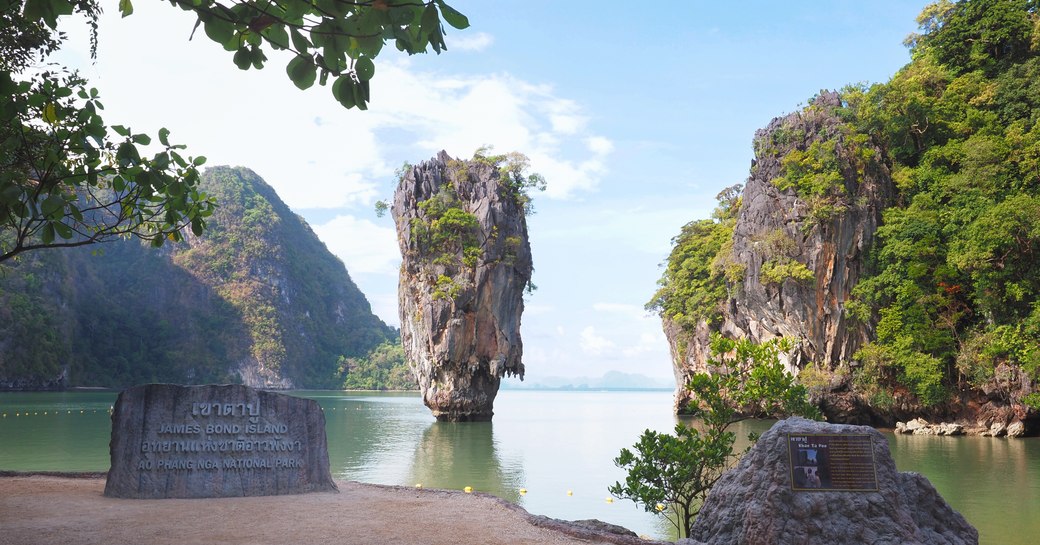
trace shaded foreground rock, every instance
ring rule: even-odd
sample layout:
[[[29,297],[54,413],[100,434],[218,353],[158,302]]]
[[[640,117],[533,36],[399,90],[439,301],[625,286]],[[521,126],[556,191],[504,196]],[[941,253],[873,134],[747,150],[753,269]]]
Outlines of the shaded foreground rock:
[[[396,188],[392,210],[403,260],[400,274],[399,299],[402,343],[425,402],[438,420],[457,421],[491,420],[494,402],[503,375],[524,375],[520,321],[524,306],[523,295],[533,272],[523,201],[517,189],[509,186],[495,165],[485,161],[458,161],[444,153],[407,171]]]
[[[165,384],[148,384],[127,389],[119,395],[112,415],[111,464],[105,488],[105,496],[138,499],[262,496],[337,490],[330,475],[324,415],[316,401],[252,389],[241,385],[184,386]]]
[[[978,543],[978,532],[958,513],[951,508],[924,477],[916,473],[897,471],[885,437],[873,428],[863,426],[835,425],[795,418],[779,422],[763,435],[735,468],[724,474],[709,495],[692,530],[690,544],[721,545],[827,544],[974,545]],[[793,490],[791,461],[788,447],[789,435],[862,434],[871,436],[878,489],[874,491],[825,491]]]

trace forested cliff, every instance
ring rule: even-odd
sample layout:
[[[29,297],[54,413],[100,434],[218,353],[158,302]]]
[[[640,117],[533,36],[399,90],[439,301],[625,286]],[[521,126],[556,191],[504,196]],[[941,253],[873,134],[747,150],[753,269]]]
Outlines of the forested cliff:
[[[1023,1],[975,0],[932,4],[919,18],[922,33],[908,38],[913,60],[885,83],[820,93],[805,108],[774,120],[754,138],[755,160],[745,184],[722,192],[714,218],[692,222],[677,236],[660,287],[648,306],[661,312],[680,382],[706,366],[708,339],[712,333],[763,340],[784,335],[799,343],[786,362],[834,420],[888,425],[915,416],[960,422],[976,431],[1014,424],[1021,430],[1036,432],[1040,395],[1040,139],[1040,21],[1034,3]],[[677,409],[688,401],[680,394]]]
[[[215,167],[204,172],[200,189],[215,197],[219,205],[202,237],[188,237],[186,243],[151,249],[132,239],[84,249],[44,250],[29,253],[13,265],[0,269],[0,388],[28,389],[92,386],[122,387],[143,382],[207,383],[236,382],[265,387],[340,387],[359,358],[396,334],[372,313],[368,302],[350,278],[342,262],[330,253],[302,219],[292,212],[257,174],[245,168]]]

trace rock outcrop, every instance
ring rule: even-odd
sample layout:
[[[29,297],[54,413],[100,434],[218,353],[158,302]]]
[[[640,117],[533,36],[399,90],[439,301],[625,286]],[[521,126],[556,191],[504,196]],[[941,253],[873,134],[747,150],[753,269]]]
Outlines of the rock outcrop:
[[[832,367],[847,359],[871,337],[872,324],[850,321],[843,307],[858,279],[866,273],[866,256],[883,210],[892,198],[893,186],[881,149],[871,141],[851,143],[843,122],[834,111],[841,103],[836,93],[821,93],[806,110],[775,119],[755,136],[756,159],[745,185],[729,256],[730,266],[743,271],[743,280],[731,288],[720,329],[725,335],[762,341],[784,336],[799,342],[785,363],[794,374],[809,361]],[[774,182],[783,175],[782,159],[793,150],[803,151],[827,143],[832,146],[837,170],[843,179],[827,191],[807,200],[792,187],[782,189]],[[671,345],[680,385],[693,373],[703,370],[708,356],[708,327],[702,323],[691,335],[665,319],[664,329]],[[783,274],[784,270],[802,270],[812,275],[799,278],[797,274]],[[686,400],[680,392],[676,406],[684,405]]]
[[[759,545],[789,543],[812,544],[974,545],[978,543],[978,531],[947,504],[925,477],[916,473],[898,472],[889,451],[888,442],[881,433],[867,426],[835,425],[792,418],[777,423],[762,436],[736,467],[723,475],[707,497],[691,532],[691,539],[680,541],[691,545]],[[788,446],[790,435],[853,434],[870,436],[878,491],[795,490],[792,481],[792,469]]]
[[[270,186],[249,169],[216,166],[202,174],[201,189],[218,200],[219,206],[201,237],[189,236],[188,242],[152,249],[133,238],[96,246],[27,253],[15,263],[6,262],[0,274],[0,389],[55,389],[80,386],[125,387],[150,381],[189,384],[239,382],[262,388],[341,388],[340,357],[362,356],[395,333],[376,316],[340,260],[329,251],[304,220],[290,210]]]
[[[716,322],[681,325],[664,315],[663,326],[671,347],[677,383],[685,384],[694,373],[706,371],[711,332],[762,342],[780,336],[797,342],[793,351],[783,356],[788,370],[808,386],[829,421],[890,427],[917,418],[959,424],[967,434],[1000,435],[1008,425],[1031,436],[1040,430],[1039,412],[1018,401],[1036,390],[1031,377],[1020,368],[1000,362],[985,386],[952,388],[945,402],[926,406],[904,385],[893,379],[889,398],[880,404],[854,383],[857,350],[877,337],[873,317],[862,301],[860,312],[851,311],[852,291],[860,280],[874,274],[868,257],[885,209],[894,204],[896,191],[885,144],[855,128],[842,118],[842,98],[835,92],[822,92],[803,110],[774,119],[754,136],[755,159],[743,190],[730,242],[717,265],[727,270],[727,293]],[[676,410],[684,409],[689,393],[681,387],[676,393]],[[801,374],[810,365],[815,374]]]
[[[406,171],[395,193],[392,210],[403,260],[400,276],[399,299],[402,342],[424,400],[438,420],[458,421],[489,420],[493,414],[493,403],[503,375],[524,376],[520,327],[524,293],[533,271],[522,195],[503,178],[495,165],[485,161],[458,161],[443,153]]]

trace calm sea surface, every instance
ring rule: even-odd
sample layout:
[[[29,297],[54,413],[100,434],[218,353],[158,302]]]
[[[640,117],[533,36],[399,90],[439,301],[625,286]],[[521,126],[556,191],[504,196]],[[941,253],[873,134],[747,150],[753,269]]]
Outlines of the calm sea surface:
[[[311,391],[293,392],[300,396],[316,399],[325,410],[332,471],[336,478],[384,484],[460,489],[466,486],[516,502],[532,513],[563,519],[598,518],[656,538],[672,539],[670,524],[624,500],[608,501],[607,486],[624,477],[611,461],[622,447],[631,446],[645,427],[669,432],[675,424],[669,392],[556,392],[503,390],[496,401],[494,423],[436,423],[417,395]],[[1032,545],[1040,534],[1040,439],[1013,440],[969,437],[888,436],[899,470],[922,472],[948,501],[980,530],[982,545]],[[109,410],[117,395],[112,392],[75,392],[67,393],[0,393],[0,434],[0,470],[103,471],[108,470]],[[737,433],[766,430],[770,422],[747,422]]]

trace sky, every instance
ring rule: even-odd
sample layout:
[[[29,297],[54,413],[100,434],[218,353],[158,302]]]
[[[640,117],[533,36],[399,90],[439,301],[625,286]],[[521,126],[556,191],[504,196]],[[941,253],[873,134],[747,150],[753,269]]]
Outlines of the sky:
[[[673,238],[686,222],[709,217],[721,189],[745,181],[753,155],[752,137],[773,118],[796,110],[821,90],[859,83],[885,82],[910,59],[902,40],[916,29],[915,17],[928,2],[884,0],[630,2],[617,0],[455,0],[448,3],[469,17],[471,27],[461,32],[447,27],[445,53],[407,56],[389,45],[377,59],[369,111],[345,110],[334,99],[328,86],[299,91],[284,74],[287,57],[274,54],[264,70],[239,71],[230,54],[201,34],[189,41],[195,18],[164,2],[137,0],[133,16],[120,18],[115,1],[104,1],[97,60],[90,60],[86,27],[65,25],[70,37],[58,60],[78,67],[102,95],[106,121],[155,135],[162,126],[193,155],[207,156],[209,165],[246,166],[262,176],[343,262],[382,320],[397,327],[397,274],[400,258],[392,218],[375,216],[374,202],[392,197],[397,167],[428,160],[441,150],[466,159],[480,146],[525,153],[549,184],[546,192],[534,194],[536,214],[527,218],[538,289],[527,300],[521,327],[528,381],[549,377],[598,377],[611,370],[666,379],[673,377],[668,347],[658,317],[643,309],[654,292]]]

